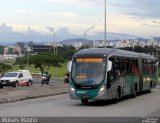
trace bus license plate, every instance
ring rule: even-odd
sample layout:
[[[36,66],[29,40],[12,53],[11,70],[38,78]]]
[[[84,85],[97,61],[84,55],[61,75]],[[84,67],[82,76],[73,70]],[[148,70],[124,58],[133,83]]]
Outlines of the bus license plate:
[[[84,98],[82,99],[89,99],[90,97],[86,95],[82,97]]]

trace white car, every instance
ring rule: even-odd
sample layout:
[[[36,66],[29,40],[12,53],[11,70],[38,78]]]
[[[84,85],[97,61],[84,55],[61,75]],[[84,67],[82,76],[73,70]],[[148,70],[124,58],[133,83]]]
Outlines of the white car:
[[[19,85],[23,85],[28,86],[32,85],[33,78],[32,77],[30,72],[28,71],[30,70],[18,70],[20,71],[10,72],[6,73],[0,80],[0,88],[3,88],[5,86],[10,86],[17,87]]]

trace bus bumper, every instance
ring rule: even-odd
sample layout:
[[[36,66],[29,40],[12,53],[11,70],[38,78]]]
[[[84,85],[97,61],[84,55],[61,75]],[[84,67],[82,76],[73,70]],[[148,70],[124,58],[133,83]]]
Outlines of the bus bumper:
[[[73,99],[78,99],[93,100],[106,100],[107,98],[107,97],[106,94],[107,96],[106,89],[102,90],[104,91],[96,90],[75,90],[74,88],[70,87],[70,98]]]

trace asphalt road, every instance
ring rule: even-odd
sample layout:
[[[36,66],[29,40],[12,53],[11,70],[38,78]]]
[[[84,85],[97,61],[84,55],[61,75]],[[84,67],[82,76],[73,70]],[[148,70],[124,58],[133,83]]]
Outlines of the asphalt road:
[[[148,115],[160,109],[160,97],[159,99],[160,93],[160,89],[155,89],[150,93],[144,94],[137,97],[133,99],[134,98],[128,98],[123,100],[116,104],[113,104],[113,103],[109,101],[97,102],[90,102],[89,105],[84,105],[78,100],[70,100],[69,95],[67,94],[50,97],[49,97],[38,99],[29,100],[17,102],[5,104],[1,104],[0,107],[0,116],[29,116],[34,117],[32,116],[39,117],[143,117]],[[159,116],[160,118],[160,113]]]
[[[33,77],[33,84],[37,84],[41,83],[42,78],[41,77],[41,76],[37,77]],[[62,82],[63,82],[63,79],[59,79],[54,78],[53,80],[52,78],[49,82],[49,83]]]
[[[33,84],[36,84],[41,83],[42,78],[40,77],[33,77]],[[52,81],[53,80],[49,81],[52,82]]]

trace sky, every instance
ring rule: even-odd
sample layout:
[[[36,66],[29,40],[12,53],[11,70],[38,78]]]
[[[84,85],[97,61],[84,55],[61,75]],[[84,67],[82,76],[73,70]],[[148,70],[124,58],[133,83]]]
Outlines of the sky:
[[[60,30],[66,29],[71,34],[83,35],[86,30],[93,26],[95,27],[87,32],[88,35],[93,35],[99,32],[104,32],[104,0],[0,0],[0,40],[2,35],[2,34],[9,33],[19,34],[26,33],[30,33],[30,34],[34,33],[38,35],[41,34],[41,36],[51,33],[46,27],[50,27],[54,28],[56,32]],[[160,13],[159,9],[160,1],[158,0],[106,0],[107,14],[106,13],[107,19],[107,32],[122,33],[140,36],[145,37],[160,36],[160,24],[152,22],[155,21],[160,22]]]

